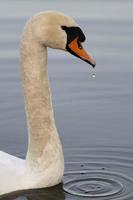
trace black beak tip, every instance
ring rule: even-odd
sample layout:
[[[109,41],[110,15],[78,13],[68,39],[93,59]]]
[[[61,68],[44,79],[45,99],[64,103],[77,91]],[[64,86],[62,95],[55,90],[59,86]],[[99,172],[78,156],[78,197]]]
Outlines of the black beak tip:
[[[93,69],[96,65],[96,62],[95,61],[92,65]]]
[[[92,61],[84,60],[94,68],[96,66],[96,62],[94,61]]]
[[[91,61],[91,64],[93,68],[96,66],[96,62],[94,61],[95,60]]]

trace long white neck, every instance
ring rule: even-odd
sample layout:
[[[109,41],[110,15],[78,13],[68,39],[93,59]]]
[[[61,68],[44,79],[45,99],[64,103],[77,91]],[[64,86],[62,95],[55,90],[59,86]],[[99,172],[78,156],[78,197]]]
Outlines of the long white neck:
[[[28,143],[28,150],[26,160],[32,165],[42,164],[46,166],[49,163],[53,161],[53,157],[60,157],[56,159],[60,159],[63,164],[63,158],[62,149],[59,137],[56,129],[53,112],[50,93],[48,77],[47,62],[47,48],[41,45],[40,43],[36,42],[30,33],[26,33],[23,38],[21,48],[21,56],[22,74],[24,90],[25,102],[26,113],[28,129],[28,136],[29,134]]]

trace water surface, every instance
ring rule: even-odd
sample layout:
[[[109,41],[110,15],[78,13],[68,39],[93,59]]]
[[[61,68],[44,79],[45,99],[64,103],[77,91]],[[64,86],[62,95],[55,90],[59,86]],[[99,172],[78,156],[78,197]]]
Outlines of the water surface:
[[[27,19],[35,13],[44,10],[57,10],[62,11],[74,17],[83,30],[87,38],[86,47],[94,56],[97,63],[95,71],[96,77],[92,77],[93,72],[91,67],[71,55],[65,53],[57,50],[49,50],[49,73],[52,90],[53,103],[57,127],[59,131],[64,151],[66,166],[66,171],[64,177],[64,185],[55,187],[50,189],[30,191],[5,197],[2,199],[14,199],[21,200],[26,199],[30,200],[39,199],[48,199],[69,200],[74,199],[117,200],[129,200],[133,198],[133,129],[132,123],[133,113],[133,92],[132,88],[133,82],[133,60],[132,56],[133,48],[133,25],[132,27],[133,16],[132,12],[133,4],[131,0],[124,1],[120,0],[113,1],[109,0],[91,1],[84,0],[84,4],[81,5],[81,1],[71,1],[63,2],[60,0],[55,2],[41,1],[21,1],[12,0],[12,3],[8,0],[0,2],[0,106],[0,149],[7,152],[23,158],[25,157],[27,145],[27,132],[22,89],[19,62],[19,43],[24,25]],[[64,188],[64,193],[62,187]]]

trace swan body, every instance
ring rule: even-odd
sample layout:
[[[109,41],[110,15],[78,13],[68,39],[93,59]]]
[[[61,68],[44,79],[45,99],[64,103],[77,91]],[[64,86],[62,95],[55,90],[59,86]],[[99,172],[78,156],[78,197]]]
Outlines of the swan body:
[[[90,55],[86,53],[81,44],[85,40],[85,36],[74,20],[70,17],[58,12],[42,12],[31,18],[26,24],[22,38],[20,54],[22,77],[24,91],[25,109],[27,119],[28,135],[28,147],[26,159],[24,160],[0,151],[0,195],[19,190],[38,188],[49,187],[60,183],[62,179],[64,171],[64,160],[62,147],[55,124],[53,111],[52,107],[50,90],[49,85],[47,67],[47,47],[68,51],[78,57],[94,66],[95,64]]]

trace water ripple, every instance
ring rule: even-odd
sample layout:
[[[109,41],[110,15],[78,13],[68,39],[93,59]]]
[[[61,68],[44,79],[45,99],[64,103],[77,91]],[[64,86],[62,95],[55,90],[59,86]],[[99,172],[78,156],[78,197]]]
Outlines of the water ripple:
[[[123,148],[113,148],[113,149],[106,147],[107,148],[102,148],[93,148],[83,149],[79,153],[78,149],[68,149],[71,151],[71,155],[70,162],[66,163],[66,172],[64,178],[64,191],[68,194],[74,196],[79,199],[84,198],[103,200],[107,199],[120,200],[128,200],[133,198],[133,189],[132,191],[133,185],[133,149]],[[71,160],[73,156],[73,161]]]

